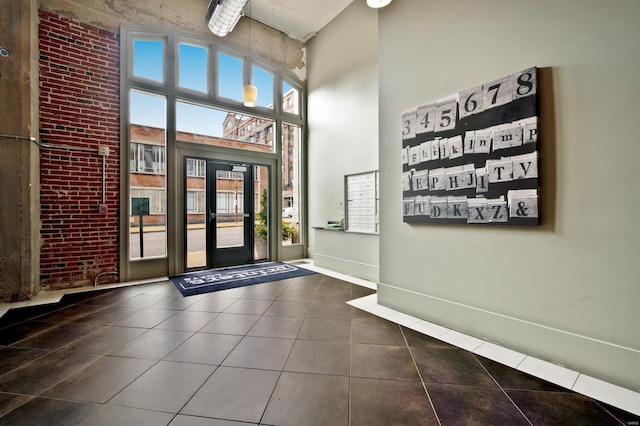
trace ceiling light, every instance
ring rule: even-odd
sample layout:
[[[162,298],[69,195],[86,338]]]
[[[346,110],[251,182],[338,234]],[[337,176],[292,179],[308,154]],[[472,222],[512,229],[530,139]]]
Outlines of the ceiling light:
[[[206,20],[208,27],[212,33],[218,36],[223,37],[233,30],[239,19],[245,6],[249,0],[211,0],[208,8]]]
[[[389,3],[390,5],[391,0],[367,0],[367,5],[372,8],[380,8],[388,5]]]

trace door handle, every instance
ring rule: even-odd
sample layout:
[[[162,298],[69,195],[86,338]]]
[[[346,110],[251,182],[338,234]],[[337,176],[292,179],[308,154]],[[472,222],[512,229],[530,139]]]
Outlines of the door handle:
[[[230,213],[221,213],[217,214],[213,212],[209,212],[209,214],[210,220],[214,220],[217,216],[224,217],[238,217],[249,218],[251,215],[247,213],[242,214]]]

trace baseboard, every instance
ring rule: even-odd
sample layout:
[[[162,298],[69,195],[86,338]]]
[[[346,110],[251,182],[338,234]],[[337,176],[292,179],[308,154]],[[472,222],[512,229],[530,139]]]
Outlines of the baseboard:
[[[379,276],[379,266],[356,261],[348,259],[340,258],[322,254],[316,252],[313,256],[315,266],[328,269],[348,275],[374,282],[378,282]]]
[[[636,392],[640,391],[640,351],[627,347],[512,317],[447,300],[385,284],[378,283],[378,303],[394,310],[482,339],[536,358],[544,360]]]

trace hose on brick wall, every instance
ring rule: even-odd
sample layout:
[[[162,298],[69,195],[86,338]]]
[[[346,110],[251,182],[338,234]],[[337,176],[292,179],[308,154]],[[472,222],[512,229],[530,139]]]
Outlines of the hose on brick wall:
[[[103,271],[95,276],[94,279],[93,285],[95,288],[98,284],[98,280],[101,276],[108,275],[112,275],[116,277],[116,281],[118,278],[118,272],[112,271]]]

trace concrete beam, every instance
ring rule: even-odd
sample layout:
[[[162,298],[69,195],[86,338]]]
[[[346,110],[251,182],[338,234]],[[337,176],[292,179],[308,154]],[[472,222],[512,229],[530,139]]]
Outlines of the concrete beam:
[[[17,136],[15,137],[0,136],[0,216],[0,302],[26,300],[36,295],[39,289],[39,215],[40,211],[39,194],[39,149],[35,143],[28,141],[29,137],[38,138],[38,69],[37,0],[15,1],[0,2],[0,46],[8,50],[10,56],[0,58],[0,134]]]

